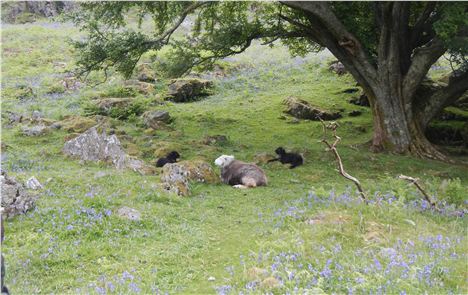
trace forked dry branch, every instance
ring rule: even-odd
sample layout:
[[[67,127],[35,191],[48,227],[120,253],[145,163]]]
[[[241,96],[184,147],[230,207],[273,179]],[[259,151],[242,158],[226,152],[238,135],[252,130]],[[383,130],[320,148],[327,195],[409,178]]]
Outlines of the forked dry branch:
[[[324,132],[323,138],[321,142],[325,143],[330,151],[333,153],[338,163],[339,173],[345,178],[352,181],[356,186],[360,194],[360,196],[367,205],[368,202],[367,197],[361,185],[360,181],[356,178],[347,173],[344,168],[341,158],[337,150],[336,145],[342,140],[336,133],[338,126],[337,122],[332,122],[327,125],[321,118],[319,118],[322,123],[323,127],[323,134]],[[327,128],[333,132],[333,136],[335,140],[331,145],[326,138],[327,132]]]

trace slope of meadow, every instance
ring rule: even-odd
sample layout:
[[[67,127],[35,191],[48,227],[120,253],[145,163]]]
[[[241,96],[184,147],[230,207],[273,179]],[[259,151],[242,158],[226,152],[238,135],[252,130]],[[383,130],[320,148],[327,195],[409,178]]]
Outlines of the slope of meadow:
[[[305,165],[292,170],[278,163],[261,165],[269,177],[269,186],[248,190],[237,190],[225,185],[192,184],[193,196],[184,198],[166,193],[158,187],[159,175],[143,176],[130,171],[118,171],[103,163],[84,163],[65,157],[61,152],[67,133],[59,129],[41,137],[26,137],[21,134],[21,125],[9,127],[2,118],[2,168],[22,182],[33,175],[45,184],[35,210],[5,222],[6,236],[2,249],[6,260],[6,283],[13,294],[147,293],[303,293],[311,289],[312,293],[401,294],[461,294],[467,292],[467,217],[456,217],[432,212],[416,190],[396,178],[400,174],[419,177],[427,190],[439,200],[465,207],[468,179],[467,166],[420,160],[405,156],[370,153],[364,143],[371,139],[372,126],[370,110],[346,102],[352,95],[342,91],[356,84],[350,76],[337,76],[329,72],[326,64],[330,57],[327,53],[291,58],[281,46],[270,49],[256,45],[243,54],[223,61],[223,65],[230,69],[226,77],[215,77],[213,95],[194,103],[154,105],[154,95],[134,97],[149,109],[168,110],[174,119],[169,129],[148,132],[142,127],[138,117],[112,121],[114,128],[132,137],[125,145],[150,164],[154,162],[154,149],[162,145],[176,147],[184,159],[203,159],[211,163],[221,154],[231,154],[242,160],[253,161],[254,155],[264,152],[272,153],[279,146],[305,154]],[[50,23],[2,26],[2,117],[7,111],[28,114],[37,109],[47,118],[58,120],[67,115],[85,114],[87,101],[96,96],[118,93],[123,80],[115,74],[104,84],[94,85],[101,77],[91,74],[90,81],[74,90],[65,90],[60,82],[73,67],[73,51],[65,39],[71,36],[79,39],[79,32],[70,25]],[[372,200],[368,206],[360,202],[353,187],[337,173],[333,156],[321,144],[322,127],[319,122],[305,121],[295,122],[283,113],[283,99],[294,95],[326,109],[344,109],[338,133],[343,139],[338,148],[349,173],[359,178]],[[115,215],[120,206],[128,206],[141,211],[142,221],[123,220]],[[202,143],[203,137],[223,134],[229,139],[222,144],[209,146]],[[164,91],[166,81],[160,80],[155,84],[156,92]],[[362,110],[362,116],[350,117],[348,113],[354,110]]]

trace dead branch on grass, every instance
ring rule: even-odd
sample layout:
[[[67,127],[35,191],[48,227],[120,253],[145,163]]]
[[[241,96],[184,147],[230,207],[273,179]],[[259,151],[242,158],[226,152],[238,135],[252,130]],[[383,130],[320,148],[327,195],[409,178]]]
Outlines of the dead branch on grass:
[[[401,175],[397,178],[410,182],[410,183],[415,185],[417,189],[421,192],[425,200],[430,204],[432,208],[438,211],[440,211],[437,207],[436,203],[433,201],[427,193],[422,187],[419,183],[419,179],[417,178],[410,177],[410,176]]]
[[[356,186],[360,194],[360,196],[367,205],[368,202],[367,198],[362,188],[360,181],[356,178],[347,173],[344,168],[341,158],[335,146],[342,140],[336,133],[338,126],[337,122],[332,122],[327,125],[321,118],[319,118],[323,126],[323,134],[324,132],[323,138],[321,142],[325,143],[330,151],[333,153],[338,163],[339,173],[345,178],[352,181]],[[333,136],[335,140],[331,145],[326,138],[327,132],[327,128],[333,132]]]

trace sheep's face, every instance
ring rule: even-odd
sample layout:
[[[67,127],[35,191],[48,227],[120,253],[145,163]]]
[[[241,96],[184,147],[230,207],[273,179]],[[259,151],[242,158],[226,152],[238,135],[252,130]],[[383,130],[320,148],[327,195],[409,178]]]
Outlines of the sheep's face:
[[[224,167],[230,164],[235,159],[234,156],[230,155],[223,155],[219,157],[215,160],[214,164],[220,167]]]

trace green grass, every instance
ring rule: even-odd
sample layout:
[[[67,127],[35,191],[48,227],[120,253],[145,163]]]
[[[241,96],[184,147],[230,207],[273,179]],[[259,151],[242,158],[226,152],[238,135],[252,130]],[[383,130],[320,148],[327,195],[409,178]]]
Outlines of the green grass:
[[[225,78],[215,80],[214,95],[195,103],[155,105],[148,108],[169,111],[174,120],[169,130],[157,130],[149,138],[138,120],[128,121],[113,120],[116,129],[126,131],[148,164],[154,161],[153,151],[160,141],[178,145],[183,159],[201,158],[211,163],[221,154],[234,154],[239,160],[252,161],[255,153],[272,152],[278,146],[304,153],[305,165],[293,170],[279,164],[261,165],[269,179],[269,186],[248,190],[237,190],[225,185],[192,184],[192,197],[182,198],[166,193],[159,186],[159,176],[144,176],[128,171],[117,171],[104,164],[78,162],[61,154],[66,131],[56,131],[39,138],[23,137],[19,126],[2,129],[2,142],[8,145],[2,153],[2,167],[22,182],[34,174],[45,185],[35,210],[5,222],[6,238],[2,248],[6,261],[6,283],[13,294],[54,293],[99,293],[103,287],[109,293],[156,292],[205,294],[228,289],[235,293],[253,287],[253,293],[266,293],[265,278],[272,276],[283,279],[283,285],[269,291],[279,294],[309,290],[318,293],[347,293],[350,287],[357,293],[376,293],[381,287],[384,293],[398,294],[404,289],[408,294],[429,293],[468,293],[466,266],[466,218],[447,217],[414,208],[411,202],[422,199],[414,188],[396,178],[400,173],[421,178],[423,186],[437,199],[465,205],[468,177],[466,166],[421,160],[406,156],[370,153],[365,144],[372,136],[370,109],[347,104],[350,95],[341,92],[355,84],[350,76],[337,77],[326,70],[326,62],[330,57],[325,53],[292,59],[282,46],[269,49],[256,45],[242,55],[226,60],[241,68]],[[84,113],[83,106],[94,97],[113,93],[121,86],[122,78],[115,76],[106,83],[96,86],[91,83],[75,91],[64,91],[56,85],[73,65],[72,50],[65,41],[66,37],[80,35],[75,29],[67,25],[28,24],[6,26],[2,31],[2,110],[27,113],[38,108],[49,118],[59,119],[65,115]],[[338,133],[343,139],[339,146],[346,170],[359,179],[372,199],[384,198],[381,204],[364,205],[351,200],[358,200],[353,187],[337,173],[333,156],[321,145],[322,127],[318,122],[306,121],[292,125],[290,117],[284,118],[282,101],[289,96],[296,96],[322,108],[344,109]],[[122,206],[129,206],[142,212],[142,221],[134,222],[120,219],[115,212]],[[226,135],[229,141],[221,146],[207,146],[200,143],[206,135]],[[28,85],[36,93],[36,98],[20,101],[15,95],[19,85]],[[346,115],[354,109],[364,113],[357,118]],[[345,200],[328,197],[333,193],[346,195]],[[386,254],[390,248],[397,252],[395,259]],[[146,101],[152,98],[136,95],[136,100]],[[400,263],[387,273],[386,268],[393,263]],[[409,264],[406,277],[402,261]],[[100,77],[94,74],[91,82],[97,82]],[[96,173],[105,171],[106,176],[96,177]],[[390,205],[386,195],[395,196]],[[58,70],[58,62],[67,64]]]

